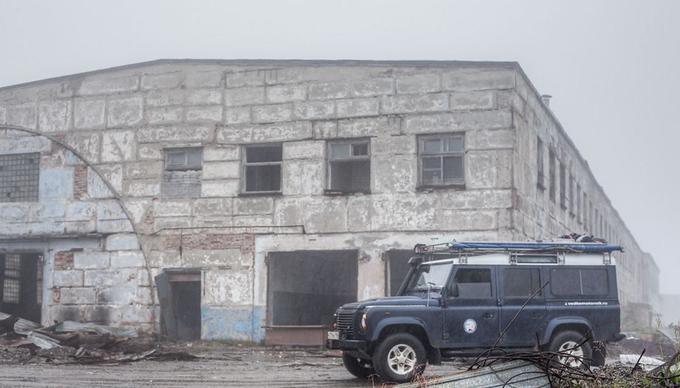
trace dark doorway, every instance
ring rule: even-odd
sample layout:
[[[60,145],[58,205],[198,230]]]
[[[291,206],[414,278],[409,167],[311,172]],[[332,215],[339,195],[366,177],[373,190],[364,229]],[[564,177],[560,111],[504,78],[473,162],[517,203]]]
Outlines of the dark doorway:
[[[409,269],[408,260],[415,255],[412,250],[390,250],[385,253],[385,296],[395,296],[399,290],[402,283],[408,272]]]
[[[340,305],[357,300],[358,251],[354,250],[342,250],[340,251],[315,251],[271,252],[268,257],[268,293],[267,298],[269,323],[266,342],[270,344],[313,345],[322,343],[325,327],[332,322],[335,311]]]
[[[174,339],[187,340],[196,340],[201,338],[201,282],[200,271],[181,271],[167,270],[157,276],[156,280],[161,310],[161,328],[163,334]]]
[[[40,322],[41,318],[42,292],[42,255],[34,253],[6,253],[0,255],[0,311],[20,317],[31,321]]]

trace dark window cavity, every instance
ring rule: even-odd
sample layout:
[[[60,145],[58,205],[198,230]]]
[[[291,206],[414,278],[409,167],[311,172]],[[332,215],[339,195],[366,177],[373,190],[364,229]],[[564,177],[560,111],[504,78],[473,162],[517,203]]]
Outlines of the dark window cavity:
[[[545,189],[545,185],[544,178],[545,180],[544,163],[544,148],[543,141],[537,137],[537,186],[541,189]]]
[[[193,198],[201,196],[201,180],[203,156],[203,151],[202,147],[191,147],[187,148],[169,148],[164,150],[164,164],[163,179],[161,185],[161,196],[164,198]]]
[[[559,170],[560,176],[560,190],[559,188],[560,196],[560,205],[562,209],[567,209],[567,189],[566,185],[567,181],[566,174],[566,167],[564,163],[560,163],[559,166],[560,166]]]
[[[386,252],[385,253],[385,271],[386,275],[385,280],[385,294],[388,296],[396,296],[408,272],[409,268],[408,260],[414,255],[412,250],[391,250]]]
[[[576,198],[577,204],[576,202],[577,211],[576,209],[577,220],[580,224],[582,221],[582,193],[580,184],[577,184],[576,193]]]
[[[357,297],[358,251],[354,250],[343,250],[339,251],[315,251],[275,252],[269,253],[267,260],[268,274],[268,312],[272,325],[326,325],[331,323],[336,309],[343,304],[356,301]]]
[[[244,146],[243,171],[243,176],[245,179],[242,190],[246,193],[271,193],[280,192],[281,188],[282,154],[282,147],[280,143],[273,145],[252,145]]]
[[[453,296],[460,298],[490,298],[492,294],[491,281],[491,274],[489,269],[460,268],[456,273],[453,285]]]
[[[328,182],[330,191],[347,192],[364,192],[366,193],[370,191],[370,142],[367,138],[362,140],[342,141],[328,142]]]
[[[549,151],[549,197],[551,201],[555,202],[556,198],[556,156],[554,150],[551,148]]]
[[[452,135],[442,135],[422,136],[418,138],[419,146],[420,184],[425,187],[432,186],[464,185],[465,181],[464,162],[465,145],[463,134],[454,134]]]
[[[575,200],[574,200],[576,195],[575,192],[575,179],[573,175],[573,172],[570,172],[569,177],[569,192],[568,203],[569,212],[572,217],[574,217],[575,213]]]
[[[522,298],[528,298],[541,288],[539,275],[541,274],[538,268],[505,268],[503,271],[503,293],[504,297],[509,298],[517,297]],[[538,292],[535,296],[540,296],[542,292]]]
[[[0,155],[0,202],[33,202],[38,201],[39,185],[39,177],[40,153],[29,153],[23,154]]]
[[[554,296],[604,296],[608,294],[609,287],[607,269],[585,268],[560,268],[551,270],[551,291]]]

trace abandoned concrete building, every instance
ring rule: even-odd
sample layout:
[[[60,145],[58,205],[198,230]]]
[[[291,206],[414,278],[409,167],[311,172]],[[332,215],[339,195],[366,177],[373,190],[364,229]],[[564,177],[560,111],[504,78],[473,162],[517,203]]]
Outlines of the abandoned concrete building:
[[[160,60],[0,88],[0,228],[0,310],[47,323],[64,319],[101,322],[184,339],[194,338],[290,344],[319,343],[337,305],[396,292],[414,243],[460,240],[519,240],[552,238],[572,231],[593,233],[627,248],[617,259],[624,327],[648,324],[658,298],[658,269],[652,257],[640,248],[563,128],[516,62],[412,62],[227,60]]]

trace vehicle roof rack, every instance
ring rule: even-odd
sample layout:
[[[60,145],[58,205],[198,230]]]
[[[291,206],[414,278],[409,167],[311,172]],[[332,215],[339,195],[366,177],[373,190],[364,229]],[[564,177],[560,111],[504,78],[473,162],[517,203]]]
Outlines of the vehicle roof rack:
[[[429,245],[423,244],[416,244],[413,251],[417,254],[435,254],[471,252],[511,252],[554,253],[611,253],[615,251],[623,251],[623,247],[600,242],[579,242],[567,241],[545,242],[458,242],[454,240],[452,242]]]

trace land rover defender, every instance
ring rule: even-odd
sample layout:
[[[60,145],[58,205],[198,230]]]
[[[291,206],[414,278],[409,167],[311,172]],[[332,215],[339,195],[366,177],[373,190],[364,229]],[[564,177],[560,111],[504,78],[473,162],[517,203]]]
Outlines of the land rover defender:
[[[346,304],[338,309],[328,335],[327,348],[343,350],[343,362],[348,371],[359,378],[375,374],[388,381],[406,382],[423,372],[427,364],[439,364],[442,358],[457,356],[475,356],[487,351],[519,351],[546,349],[562,354],[557,361],[575,366],[604,363],[604,350],[595,351],[594,346],[620,339],[620,311],[613,253],[623,248],[603,243],[560,242],[550,243],[469,243],[457,242],[427,246],[416,244],[415,255],[409,260],[410,268],[396,297],[381,298]]]

